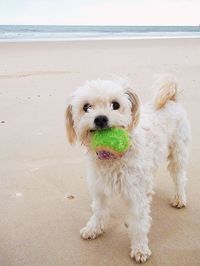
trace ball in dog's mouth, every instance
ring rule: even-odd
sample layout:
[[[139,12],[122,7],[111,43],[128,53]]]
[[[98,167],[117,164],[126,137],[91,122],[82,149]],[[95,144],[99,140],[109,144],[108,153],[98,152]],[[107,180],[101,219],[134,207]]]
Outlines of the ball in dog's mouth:
[[[95,151],[97,155],[100,160],[109,160],[121,158],[127,151],[129,148],[131,144],[131,142],[129,134],[125,129],[121,128],[116,128],[112,127],[114,128],[109,128],[98,130],[92,131],[91,134],[90,139],[91,137],[90,145],[91,149]]]

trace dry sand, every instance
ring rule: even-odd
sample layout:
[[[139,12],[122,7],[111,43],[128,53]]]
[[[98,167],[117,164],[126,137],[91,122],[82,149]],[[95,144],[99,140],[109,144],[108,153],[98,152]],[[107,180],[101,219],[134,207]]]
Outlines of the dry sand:
[[[180,210],[172,209],[168,203],[173,191],[172,182],[165,168],[161,168],[155,178],[156,192],[152,206],[152,213],[153,221],[150,236],[150,243],[153,255],[145,265],[162,266],[195,266],[200,265],[200,210],[199,202],[200,196],[200,139],[199,111],[200,105],[200,39],[173,39],[169,40],[87,41],[66,42],[0,43],[0,159],[1,163],[0,172],[0,266],[7,266],[77,266],[84,265],[89,266],[136,265],[129,257],[129,241],[124,223],[124,215],[126,208],[117,197],[113,199],[111,204],[113,209],[111,221],[107,234],[94,241],[85,241],[80,239],[79,230],[86,222],[91,214],[90,205],[90,198],[84,177],[84,168],[83,155],[79,148],[71,148],[66,140],[64,122],[64,112],[69,93],[86,80],[101,78],[109,78],[120,75],[129,77],[142,102],[146,101],[150,94],[154,74],[169,72],[177,76],[183,91],[182,101],[187,110],[191,121],[193,134],[193,143],[191,147],[191,159],[188,172],[189,177],[188,192],[188,208]]]

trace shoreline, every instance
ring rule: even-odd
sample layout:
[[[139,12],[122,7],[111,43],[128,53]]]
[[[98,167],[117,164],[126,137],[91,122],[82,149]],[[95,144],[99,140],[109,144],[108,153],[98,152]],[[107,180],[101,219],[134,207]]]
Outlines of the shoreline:
[[[66,42],[89,41],[120,41],[139,40],[169,40],[173,39],[177,40],[192,39],[200,39],[200,35],[198,36],[155,36],[149,37],[151,36],[140,37],[130,37],[112,38],[113,37],[107,38],[67,38],[69,39],[63,38],[52,38],[28,39],[0,39],[0,43],[12,43],[31,42],[40,42],[38,43],[45,42]]]

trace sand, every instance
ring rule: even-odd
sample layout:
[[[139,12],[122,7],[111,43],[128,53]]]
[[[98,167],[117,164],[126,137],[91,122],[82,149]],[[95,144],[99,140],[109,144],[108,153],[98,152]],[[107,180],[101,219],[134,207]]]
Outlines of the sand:
[[[85,241],[80,238],[79,231],[85,224],[91,214],[90,205],[91,200],[84,176],[84,158],[79,146],[71,148],[66,139],[64,121],[64,113],[69,94],[86,80],[101,78],[111,78],[115,76],[128,76],[143,103],[149,98],[154,75],[167,72],[175,75],[179,79],[182,92],[181,100],[188,112],[192,126],[193,140],[191,147],[191,158],[188,171],[189,178],[188,189],[188,207],[180,210],[173,209],[169,205],[169,200],[173,192],[172,182],[164,166],[160,168],[155,178],[156,193],[152,206],[152,213],[153,221],[150,236],[150,244],[153,254],[146,265],[161,266],[193,266],[200,265],[200,209],[199,205],[200,193],[200,162],[200,143],[199,139],[200,131],[199,120],[200,86],[200,39],[171,39],[166,40],[137,40],[50,42],[0,43],[0,209],[0,266],[78,266],[82,265],[91,266],[112,266],[136,265],[129,257],[129,242],[124,216],[126,212],[126,207],[117,196],[111,201],[112,211],[112,216],[109,228],[105,235],[94,241]]]

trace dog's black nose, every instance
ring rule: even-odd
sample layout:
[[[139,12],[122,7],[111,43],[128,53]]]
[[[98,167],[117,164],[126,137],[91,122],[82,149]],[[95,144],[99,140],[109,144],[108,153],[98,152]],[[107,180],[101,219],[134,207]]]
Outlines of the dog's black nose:
[[[102,129],[107,127],[108,125],[108,118],[106,116],[102,115],[99,115],[101,116],[97,116],[94,120],[94,123],[96,127]]]

